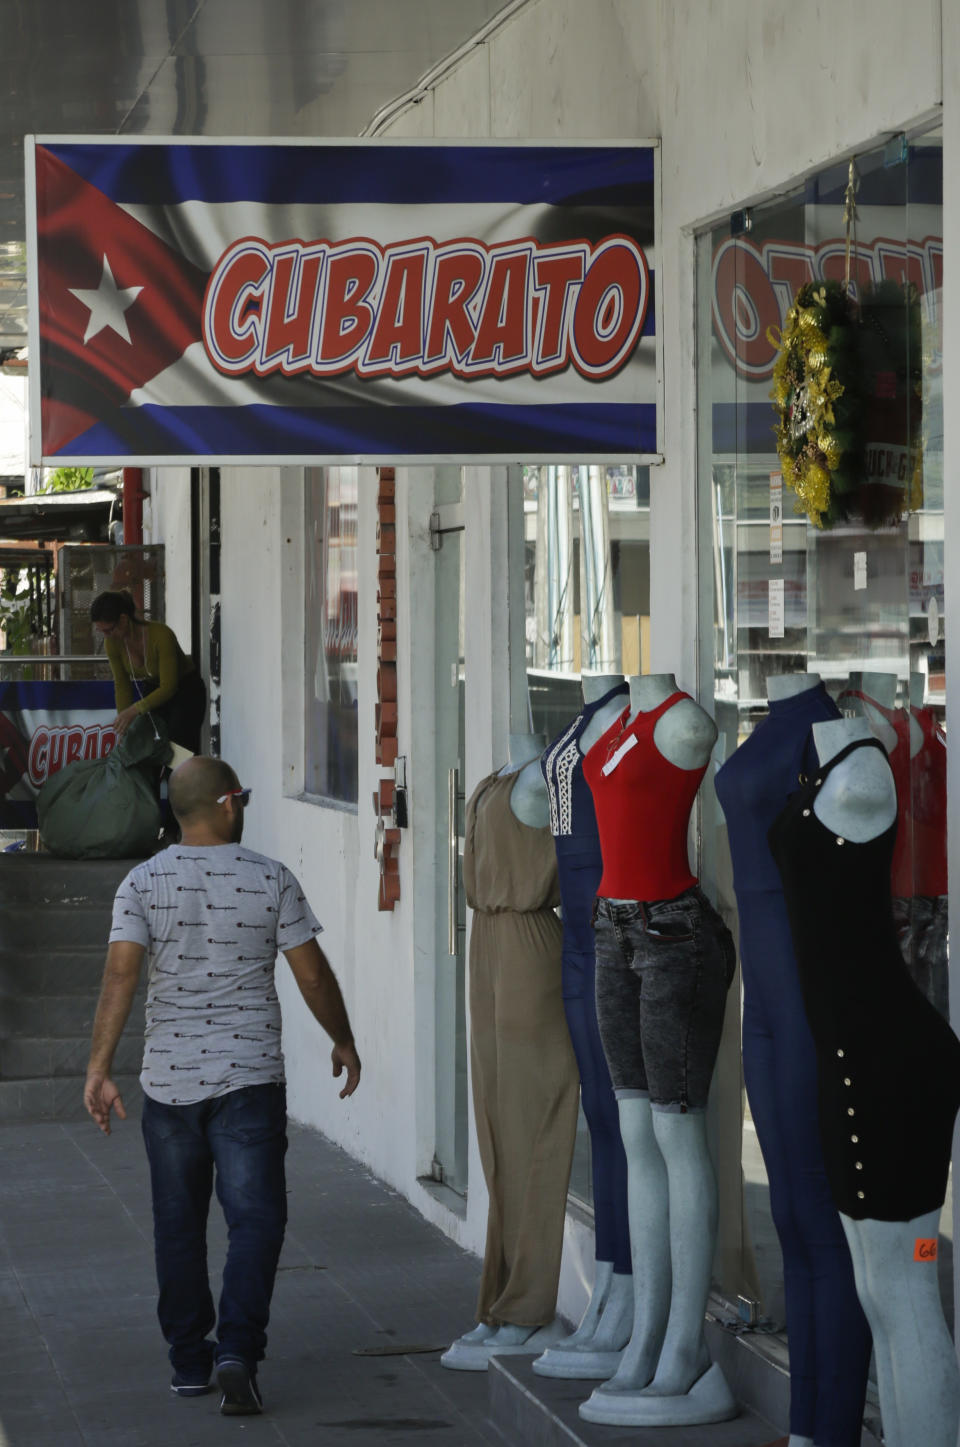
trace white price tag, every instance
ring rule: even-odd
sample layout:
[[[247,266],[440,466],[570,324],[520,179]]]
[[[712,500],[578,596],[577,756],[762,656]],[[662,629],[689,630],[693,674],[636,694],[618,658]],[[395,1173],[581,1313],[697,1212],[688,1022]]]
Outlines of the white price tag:
[[[602,774],[607,777],[616,769],[622,759],[638,742],[636,734],[631,734],[627,739],[607,761],[602,768]]]
[[[858,551],[853,554],[854,572],[854,589],[859,591],[867,588],[867,555],[866,551]]]
[[[770,579],[768,585],[768,637],[773,638],[784,638],[785,618],[784,579],[780,579]]]
[[[781,564],[783,560],[783,491],[782,474],[778,472],[770,473],[770,563]]]

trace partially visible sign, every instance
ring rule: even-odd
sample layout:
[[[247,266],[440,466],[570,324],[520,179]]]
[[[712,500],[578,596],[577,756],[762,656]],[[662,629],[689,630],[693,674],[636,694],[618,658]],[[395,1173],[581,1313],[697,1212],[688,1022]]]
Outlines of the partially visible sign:
[[[0,684],[0,828],[17,830],[36,828],[35,796],[47,779],[71,762],[106,757],[117,742],[112,723],[116,713],[113,683],[109,681],[81,682],[7,682]]]
[[[773,471],[770,475],[770,563],[781,564],[783,560],[783,488],[782,473]]]
[[[785,601],[784,578],[769,579],[768,590],[768,635],[771,639],[784,637],[785,629]]]
[[[27,138],[30,262],[33,462],[143,462],[472,460],[634,462],[657,455],[659,374],[654,306],[656,145],[433,144],[365,142],[257,143]]]

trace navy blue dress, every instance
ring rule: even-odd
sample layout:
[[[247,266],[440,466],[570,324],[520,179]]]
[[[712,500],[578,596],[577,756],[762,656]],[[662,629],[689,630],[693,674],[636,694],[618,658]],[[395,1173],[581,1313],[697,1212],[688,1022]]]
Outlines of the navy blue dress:
[[[769,1180],[771,1209],[782,1250],[791,1381],[791,1433],[841,1447],[859,1445],[870,1348],[870,1333],[857,1297],[849,1251],[826,1175],[818,1122],[817,1059],[802,997],[790,926],[779,873],[766,839],[769,828],[816,761],[810,726],[841,716],[821,684],[788,699],[770,701],[769,715],[716,774],[716,791],[727,821],[740,926],[740,950],[744,995],[742,1035],[745,1085]]]
[[[597,1261],[612,1262],[616,1274],[632,1273],[627,1205],[626,1159],[620,1133],[618,1110],[599,1033],[595,1000],[595,948],[592,921],[593,904],[603,868],[592,794],[582,772],[581,738],[598,711],[617,696],[629,694],[625,682],[584,707],[582,713],[547,747],[540,760],[550,799],[551,828],[556,848],[563,916],[562,984],[564,1007],[581,1079],[581,1100],[590,1135]]]

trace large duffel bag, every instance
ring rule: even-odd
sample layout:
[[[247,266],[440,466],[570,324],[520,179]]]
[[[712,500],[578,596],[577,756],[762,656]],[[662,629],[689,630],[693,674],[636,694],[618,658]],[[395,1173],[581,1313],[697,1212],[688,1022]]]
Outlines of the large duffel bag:
[[[70,763],[47,779],[36,796],[40,836],[46,848],[55,855],[76,859],[145,857],[154,852],[162,821],[157,791],[158,769],[169,757],[170,747],[162,721],[150,715],[137,716],[107,758]]]

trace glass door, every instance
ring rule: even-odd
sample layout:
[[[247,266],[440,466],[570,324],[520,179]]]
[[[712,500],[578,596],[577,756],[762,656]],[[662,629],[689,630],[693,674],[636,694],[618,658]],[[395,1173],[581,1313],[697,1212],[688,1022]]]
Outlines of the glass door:
[[[465,904],[462,877],[464,790],[464,547],[461,469],[437,468],[432,536],[435,550],[434,685],[436,825],[435,920],[436,993],[435,1002],[436,1074],[434,1178],[461,1195],[467,1194],[468,1106],[465,940]]]

